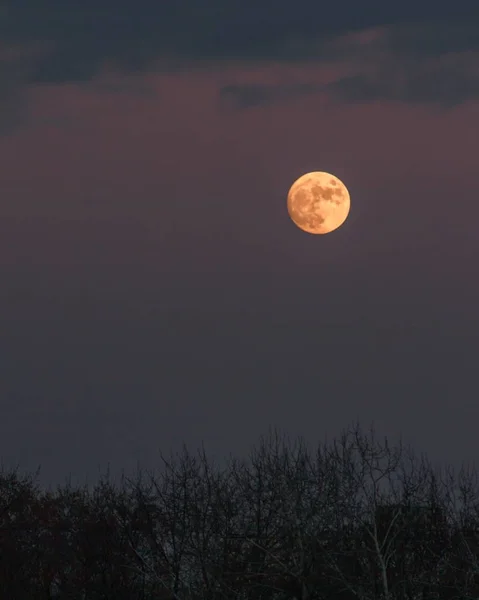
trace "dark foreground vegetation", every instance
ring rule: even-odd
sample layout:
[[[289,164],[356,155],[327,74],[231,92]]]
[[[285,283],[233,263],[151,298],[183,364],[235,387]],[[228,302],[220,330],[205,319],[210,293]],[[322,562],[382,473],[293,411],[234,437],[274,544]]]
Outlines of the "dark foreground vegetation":
[[[479,502],[474,471],[462,469],[456,476],[451,469],[435,470],[424,457],[418,459],[400,444],[391,448],[386,439],[378,442],[373,429],[364,435],[357,424],[331,443],[320,445],[311,453],[300,440],[293,445],[275,433],[263,440],[246,461],[232,459],[221,471],[209,463],[203,451],[193,456],[187,452],[164,463],[160,474],[138,474],[135,480],[124,478],[118,487],[103,479],[92,491],[67,486],[40,492],[32,477],[20,478],[16,472],[0,473],[0,600],[112,600],[209,599],[386,600],[479,599]]]

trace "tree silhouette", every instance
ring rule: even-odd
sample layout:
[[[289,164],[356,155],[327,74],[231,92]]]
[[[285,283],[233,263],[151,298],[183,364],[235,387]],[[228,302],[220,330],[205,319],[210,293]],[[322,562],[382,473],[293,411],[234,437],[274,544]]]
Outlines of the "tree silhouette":
[[[311,453],[301,439],[292,444],[274,432],[263,438],[247,459],[232,459],[221,471],[208,461],[204,449],[193,457],[184,446],[182,454],[163,459],[159,473],[139,473],[136,479],[123,478],[119,488],[103,478],[92,491],[64,486],[53,492],[40,492],[31,477],[20,478],[16,471],[0,474],[0,598],[43,600],[327,600],[470,600],[479,598],[479,502],[475,472],[462,470],[457,478],[449,468],[445,473],[433,469],[424,456],[419,461],[411,450],[377,438],[373,428],[365,435],[355,423],[330,444],[322,443]]]

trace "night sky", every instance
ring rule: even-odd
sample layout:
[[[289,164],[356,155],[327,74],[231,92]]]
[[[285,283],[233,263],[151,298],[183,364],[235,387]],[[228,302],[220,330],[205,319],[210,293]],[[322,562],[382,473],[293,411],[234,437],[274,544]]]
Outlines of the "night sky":
[[[4,466],[32,473],[41,465],[40,482],[94,481],[100,472],[156,468],[160,454],[203,445],[210,456],[245,455],[271,427],[316,444],[357,420],[392,440],[399,436],[434,460],[455,464],[479,456],[478,334],[479,278],[479,2],[388,1],[248,0],[50,0],[2,0],[0,12],[0,451]],[[352,209],[343,227],[327,235],[309,235],[292,224],[285,207],[289,186],[304,173],[315,170],[335,173],[349,188]]]

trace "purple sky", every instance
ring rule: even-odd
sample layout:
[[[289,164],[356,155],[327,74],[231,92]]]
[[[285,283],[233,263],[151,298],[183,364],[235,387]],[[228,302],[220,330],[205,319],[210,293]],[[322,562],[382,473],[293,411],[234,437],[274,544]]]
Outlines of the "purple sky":
[[[442,18],[441,2],[433,20],[406,1],[401,12],[376,12],[372,1],[362,17],[338,26],[334,7],[323,24],[312,1],[302,0],[304,19],[294,19],[293,5],[281,1],[267,25],[259,23],[264,11],[249,11],[247,2],[219,13],[216,0],[205,1],[202,19],[188,12],[200,3],[184,0],[185,23],[142,0],[136,9],[106,1],[101,12],[87,1],[78,10],[39,20],[34,4],[22,14],[7,2],[0,46],[0,409],[0,452],[4,465],[31,472],[41,465],[40,482],[59,484],[71,473],[73,481],[95,480],[99,471],[156,467],[159,448],[166,454],[186,443],[193,451],[203,442],[208,453],[245,455],[270,426],[317,443],[358,418],[366,430],[373,419],[380,435],[403,438],[435,460],[456,464],[479,455],[478,345],[479,167],[479,23],[476,4],[459,3],[456,18]],[[286,195],[295,178],[312,169],[332,172],[349,187],[352,211],[342,228],[326,236],[307,235],[292,224],[286,210]],[[113,23],[135,9],[141,16],[115,38]]]

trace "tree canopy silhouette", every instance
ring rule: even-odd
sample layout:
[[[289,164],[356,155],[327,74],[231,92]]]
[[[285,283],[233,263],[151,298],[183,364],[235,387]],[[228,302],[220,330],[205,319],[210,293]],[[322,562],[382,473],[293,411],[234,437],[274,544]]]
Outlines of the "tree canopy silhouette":
[[[274,431],[263,437],[247,459],[230,458],[227,466],[219,470],[207,458],[204,448],[193,456],[184,446],[182,454],[163,458],[159,472],[138,472],[136,479],[123,478],[119,487],[103,478],[92,491],[66,486],[42,493],[30,477],[19,477],[17,470],[0,473],[0,599],[103,600],[239,600],[441,600],[479,598],[479,507],[476,472],[462,468],[457,476],[452,469],[433,469],[425,457],[418,459],[410,449],[378,439],[372,426],[367,434],[355,423],[331,443],[321,443],[312,453],[300,438],[294,444]]]

